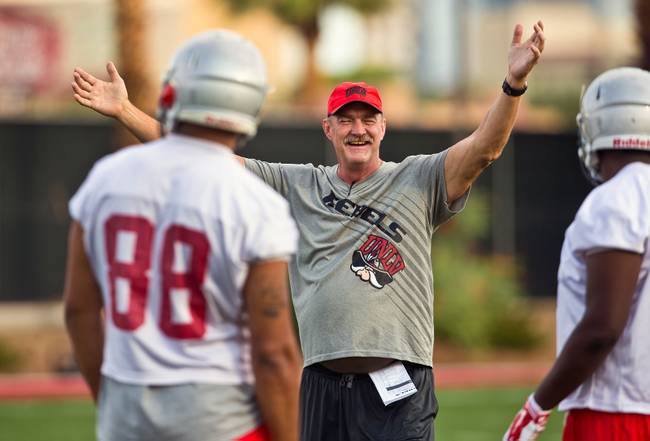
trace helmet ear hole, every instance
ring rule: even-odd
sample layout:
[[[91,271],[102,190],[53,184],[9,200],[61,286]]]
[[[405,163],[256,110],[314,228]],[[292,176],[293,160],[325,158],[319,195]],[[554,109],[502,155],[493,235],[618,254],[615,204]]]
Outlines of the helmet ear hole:
[[[159,106],[163,109],[168,110],[174,105],[176,98],[176,91],[173,85],[167,82],[164,86],[159,99]]]
[[[583,122],[584,119],[582,113],[578,113],[576,116],[576,122],[578,126],[579,128]]]

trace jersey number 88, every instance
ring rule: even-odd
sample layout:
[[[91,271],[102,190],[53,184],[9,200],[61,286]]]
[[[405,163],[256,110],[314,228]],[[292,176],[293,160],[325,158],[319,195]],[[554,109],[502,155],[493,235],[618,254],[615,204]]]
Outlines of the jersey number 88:
[[[209,251],[209,243],[205,233],[172,223],[165,231],[160,256],[161,303],[159,321],[159,327],[165,335],[177,339],[199,339],[206,333],[206,301],[202,288],[206,274]],[[110,312],[112,320],[116,327],[126,331],[134,331],[144,324],[146,307],[149,294],[150,271],[155,229],[153,224],[145,217],[122,215],[113,215],[105,223],[104,228],[111,308]],[[187,250],[190,257],[186,266],[182,258],[183,250]]]

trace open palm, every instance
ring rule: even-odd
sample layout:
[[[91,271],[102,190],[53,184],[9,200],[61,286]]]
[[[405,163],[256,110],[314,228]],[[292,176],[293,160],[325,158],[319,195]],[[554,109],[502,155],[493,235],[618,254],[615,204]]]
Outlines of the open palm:
[[[545,39],[543,22],[541,20],[534,24],[534,32],[528,39],[522,42],[523,28],[521,25],[517,25],[514,30],[512,43],[508,55],[508,69],[513,78],[520,80],[524,80],[537,63],[544,49]]]
[[[107,72],[109,76],[109,81],[104,81],[97,78],[80,68],[74,68],[72,86],[74,99],[82,105],[90,108],[104,115],[112,117],[117,117],[123,110],[128,100],[128,93],[124,82],[113,63],[109,62],[106,67]]]

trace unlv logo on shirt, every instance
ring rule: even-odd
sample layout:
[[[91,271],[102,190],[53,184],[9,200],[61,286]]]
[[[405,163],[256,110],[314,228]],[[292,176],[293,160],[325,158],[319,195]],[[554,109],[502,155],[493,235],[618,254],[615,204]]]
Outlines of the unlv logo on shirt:
[[[362,281],[368,282],[375,288],[380,289],[393,281],[393,276],[405,268],[405,263],[398,250],[393,244],[386,239],[382,237],[374,235],[369,235],[366,241],[359,249],[354,251],[350,268]]]

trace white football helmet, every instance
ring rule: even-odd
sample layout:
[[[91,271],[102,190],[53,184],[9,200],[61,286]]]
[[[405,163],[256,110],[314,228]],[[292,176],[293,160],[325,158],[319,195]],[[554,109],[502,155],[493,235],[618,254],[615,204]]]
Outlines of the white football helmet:
[[[595,78],[582,96],[580,112],[577,116],[580,141],[578,155],[591,180],[596,184],[604,181],[599,173],[599,163],[597,151],[602,150],[645,150],[650,152],[650,72],[637,68],[623,67],[609,70]]]
[[[163,82],[157,113],[157,117],[166,133],[173,130],[177,122],[182,121],[241,134],[250,139],[256,135],[258,123],[258,115],[267,93],[267,77],[265,63],[258,49],[249,41],[234,32],[223,30],[212,30],[193,37],[181,47],[173,58]]]

